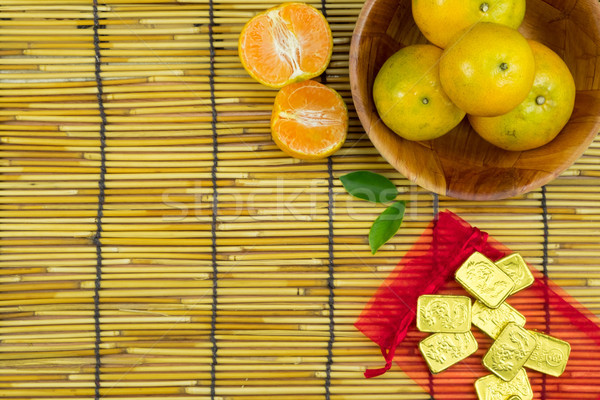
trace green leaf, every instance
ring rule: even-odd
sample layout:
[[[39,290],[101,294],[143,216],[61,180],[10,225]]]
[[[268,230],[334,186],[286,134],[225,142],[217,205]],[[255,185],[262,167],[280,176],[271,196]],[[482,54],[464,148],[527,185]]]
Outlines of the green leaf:
[[[380,247],[396,234],[401,225],[405,211],[406,203],[405,201],[397,201],[382,212],[372,225],[369,234],[369,243],[372,254],[375,254]]]
[[[365,200],[377,203],[385,203],[393,200],[398,195],[398,191],[396,187],[390,180],[383,176],[369,171],[356,171],[340,177],[342,183],[347,192],[356,197]]]

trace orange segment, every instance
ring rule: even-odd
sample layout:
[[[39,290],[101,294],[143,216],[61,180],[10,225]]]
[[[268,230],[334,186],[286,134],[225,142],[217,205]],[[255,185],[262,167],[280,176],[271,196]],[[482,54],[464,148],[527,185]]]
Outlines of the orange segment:
[[[332,54],[333,42],[331,31],[325,18],[316,8],[302,3],[285,3],[255,16],[246,24],[241,33],[239,41],[239,53],[242,64],[249,74],[260,83],[272,87],[279,88],[293,82],[297,82],[317,76],[325,70]]]
[[[282,88],[276,96],[271,121],[272,138],[281,150],[294,157],[304,159],[315,159],[324,158],[332,154],[342,146],[346,138],[348,126],[348,115],[346,106],[342,98],[335,90],[315,81],[310,80],[291,84]]]

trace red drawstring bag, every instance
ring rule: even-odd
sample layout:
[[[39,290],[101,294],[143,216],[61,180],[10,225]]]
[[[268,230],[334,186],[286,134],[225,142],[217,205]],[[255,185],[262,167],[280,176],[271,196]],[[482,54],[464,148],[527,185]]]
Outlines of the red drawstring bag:
[[[479,345],[478,351],[463,361],[436,375],[431,374],[418,349],[418,342],[430,334],[418,332],[414,322],[418,296],[425,294],[453,294],[468,295],[454,279],[454,273],[474,251],[478,251],[495,261],[513,252],[509,249],[449,211],[443,211],[428,227],[416,243],[371,298],[355,325],[365,335],[380,347],[385,360],[385,366],[378,369],[369,369],[364,373],[367,378],[378,376],[390,369],[393,361],[410,377],[436,399],[463,400],[476,399],[474,380],[491,373],[481,364],[481,359],[492,343],[491,339],[474,327],[472,331]],[[563,290],[538,271],[530,267],[536,280],[532,286],[509,297],[506,301],[527,318],[525,328],[540,331],[571,343],[571,352],[565,372],[559,378],[527,370],[535,397],[544,400],[557,399],[600,400],[600,364],[597,360],[600,349],[600,331],[597,318]]]

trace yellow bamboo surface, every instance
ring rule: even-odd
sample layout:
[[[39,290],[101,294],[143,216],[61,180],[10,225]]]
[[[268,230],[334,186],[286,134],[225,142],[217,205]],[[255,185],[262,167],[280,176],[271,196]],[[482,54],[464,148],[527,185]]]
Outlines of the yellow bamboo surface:
[[[363,0],[328,0],[323,4],[334,35],[334,53],[324,79],[343,96],[351,114],[348,141],[331,159],[331,197],[328,160],[304,162],[283,155],[270,139],[269,118],[275,92],[251,80],[237,58],[237,37],[246,20],[276,3],[264,0],[215,0],[212,14],[207,0],[101,0],[98,7],[103,103],[106,116],[106,167],[101,240],[101,278],[98,303],[100,335],[97,339],[94,316],[98,253],[92,237],[96,234],[101,155],[98,89],[95,74],[94,18],[92,0],[0,0],[0,335],[0,397],[14,399],[94,399],[97,352],[101,359],[99,396],[108,399],[183,399],[256,400],[260,399],[423,400],[431,398],[396,366],[383,377],[368,380],[363,377],[364,368],[383,366],[379,349],[352,326],[367,301],[432,219],[436,208],[451,210],[521,254],[539,270],[544,260],[544,226],[547,222],[547,267],[549,276],[594,313],[600,315],[600,138],[574,165],[544,189],[502,201],[473,202],[435,196],[399,175],[373,148],[353,110],[348,74],[348,53],[354,24],[363,4]],[[363,202],[346,194],[338,178],[355,170],[371,170],[391,178],[409,204],[402,229],[375,255],[370,254],[367,239],[369,226],[385,206]],[[213,153],[213,130],[217,138],[217,153]],[[322,2],[308,2],[321,10]],[[334,308],[330,308],[330,281]]]

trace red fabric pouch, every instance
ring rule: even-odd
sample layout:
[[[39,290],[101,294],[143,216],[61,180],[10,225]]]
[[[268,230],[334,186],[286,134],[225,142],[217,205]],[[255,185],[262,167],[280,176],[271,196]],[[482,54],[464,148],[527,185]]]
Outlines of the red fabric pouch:
[[[468,400],[477,398],[473,385],[477,378],[491,373],[481,364],[481,359],[492,343],[491,339],[476,328],[472,329],[479,345],[478,351],[463,361],[436,375],[431,374],[418,349],[418,342],[429,334],[417,331],[414,321],[418,296],[425,294],[455,294],[468,295],[454,279],[454,273],[474,251],[478,251],[495,261],[511,253],[510,249],[449,211],[443,211],[428,227],[416,243],[387,278],[369,301],[355,325],[364,334],[380,347],[386,363],[383,368],[366,370],[365,376],[369,378],[383,374],[391,367],[393,360],[412,379],[436,399]],[[535,399],[550,400],[559,399],[600,400],[600,330],[597,318],[563,290],[538,271],[530,267],[535,277],[534,285],[509,297],[507,302],[527,318],[525,328],[537,330],[569,342],[571,346],[571,352],[565,372],[558,378],[527,369]]]

